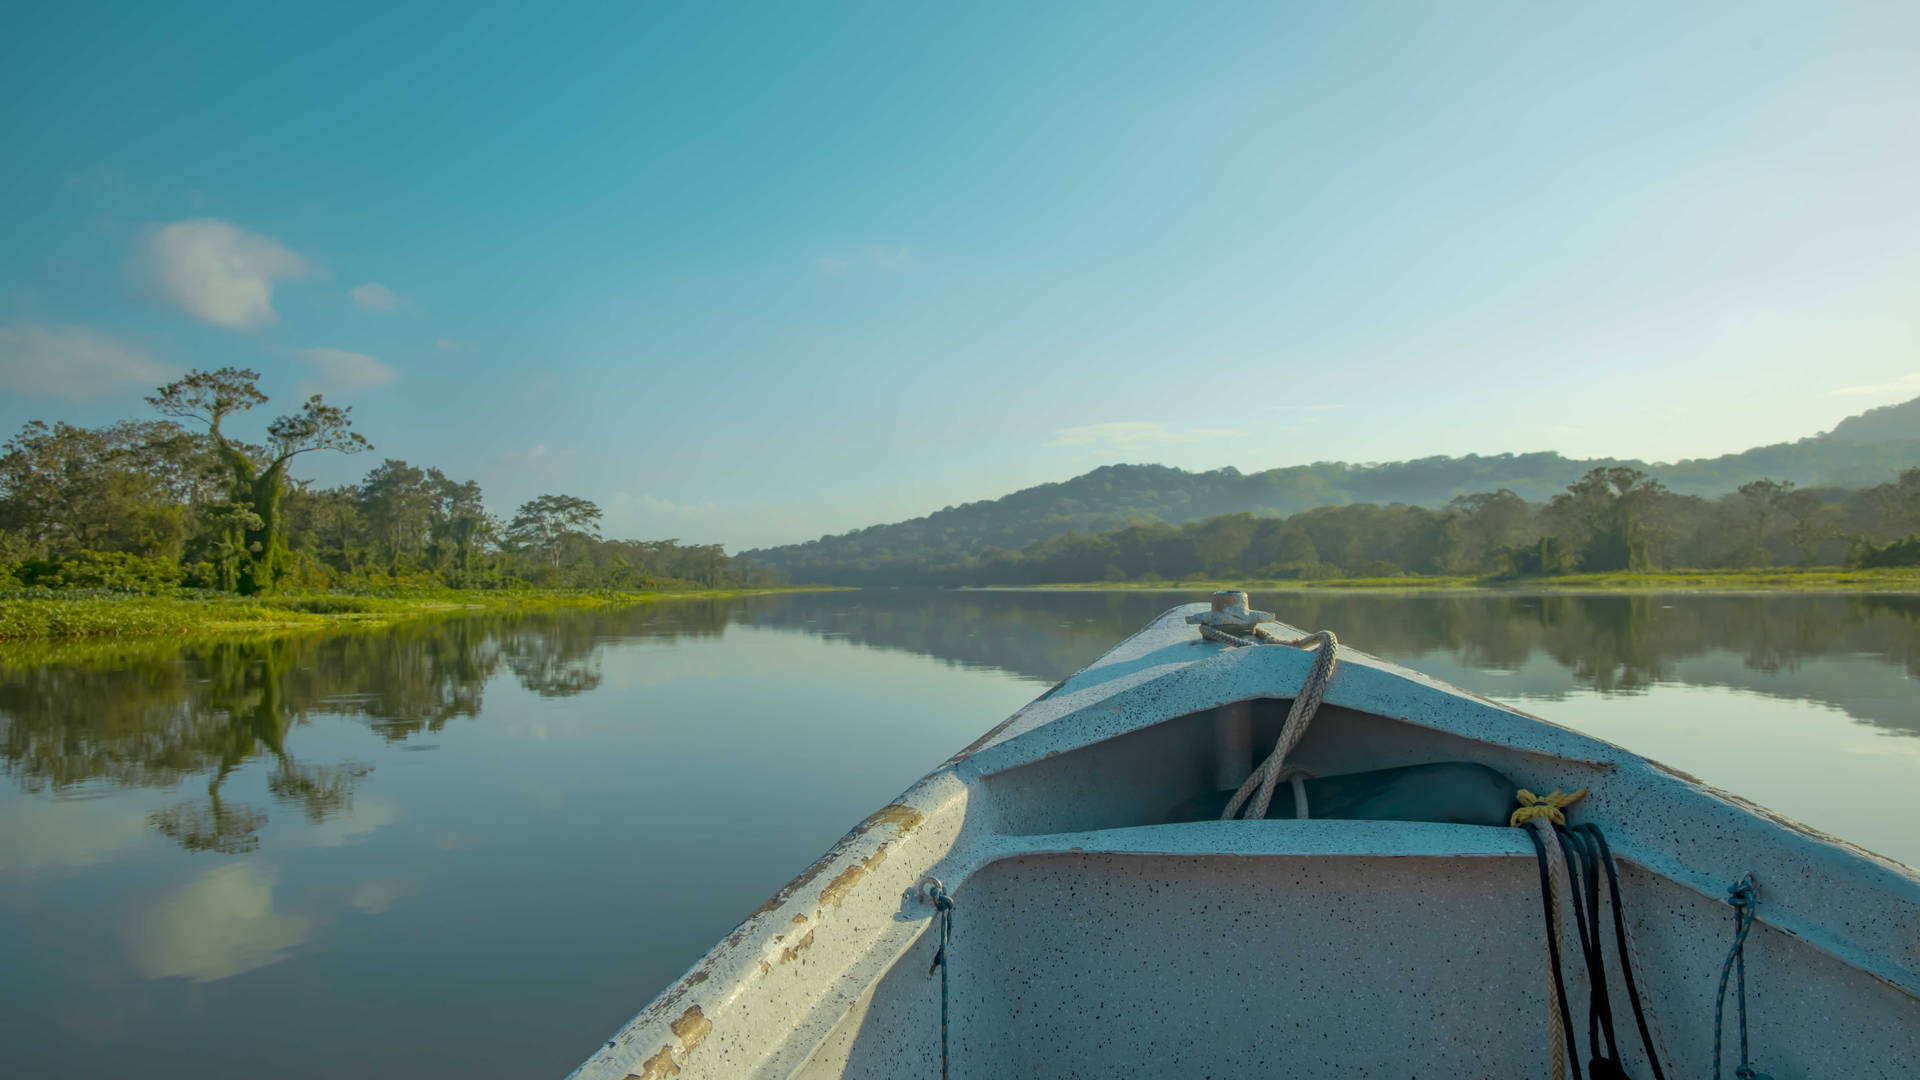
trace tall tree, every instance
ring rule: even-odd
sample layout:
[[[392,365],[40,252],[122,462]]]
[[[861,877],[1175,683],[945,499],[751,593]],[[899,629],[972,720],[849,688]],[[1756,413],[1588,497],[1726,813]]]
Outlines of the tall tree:
[[[1766,565],[1773,560],[1767,544],[1774,523],[1784,512],[1788,497],[1795,487],[1793,481],[1777,482],[1767,477],[1739,485],[1736,494],[1748,519],[1748,542],[1740,561],[1755,565]]]
[[[521,505],[508,526],[507,535],[513,541],[545,555],[551,568],[559,568],[563,547],[571,537],[597,538],[599,534],[598,522],[602,515],[598,506],[590,501],[569,495],[542,495]]]
[[[364,437],[351,430],[350,409],[327,405],[318,393],[307,399],[297,412],[276,418],[267,426],[267,444],[260,448],[230,439],[222,427],[229,418],[266,402],[269,398],[257,388],[258,372],[227,367],[211,372],[197,370],[161,388],[146,401],[165,415],[204,422],[229,483],[228,501],[238,512],[230,516],[228,542],[234,558],[233,589],[248,595],[271,590],[277,582],[286,552],[280,508],[287,487],[286,466],[296,455],[321,450],[355,453],[372,448]]]
[[[450,570],[458,583],[467,584],[473,580],[475,558],[487,544],[493,543],[497,529],[497,520],[484,509],[480,485],[475,481],[454,482],[437,469],[428,469],[428,479],[432,486],[435,505],[432,541],[437,565]]]
[[[1566,492],[1555,496],[1547,508],[1548,515],[1571,527],[1580,555],[1580,569],[1591,571],[1640,570],[1652,566],[1646,526],[1654,500],[1666,494],[1666,488],[1639,470],[1627,467],[1597,467],[1569,485]]]
[[[1812,564],[1823,542],[1831,538],[1835,530],[1822,520],[1825,509],[1819,498],[1809,491],[1797,490],[1785,494],[1780,507],[1789,519],[1788,539],[1801,563]]]
[[[436,491],[426,471],[395,459],[389,459],[367,473],[359,486],[361,511],[373,532],[378,550],[384,558],[389,572],[396,572],[423,552],[435,525]]]
[[[1450,502],[1442,531],[1441,568],[1456,573],[1481,572],[1497,568],[1500,562],[1500,553],[1525,542],[1530,510],[1526,502],[1510,489],[1503,488],[1493,492],[1458,496]]]

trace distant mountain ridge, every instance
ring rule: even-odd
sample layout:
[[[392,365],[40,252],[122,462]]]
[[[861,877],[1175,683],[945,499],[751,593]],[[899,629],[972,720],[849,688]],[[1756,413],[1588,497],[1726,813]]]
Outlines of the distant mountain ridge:
[[[1067,531],[1102,532],[1145,520],[1179,525],[1230,512],[1283,517],[1318,506],[1373,502],[1441,507],[1457,496],[1507,487],[1531,502],[1546,500],[1593,467],[1627,466],[1647,472],[1678,493],[1714,498],[1761,477],[1808,487],[1864,487],[1890,480],[1903,468],[1920,464],[1920,397],[1903,404],[1874,409],[1842,421],[1831,432],[1718,457],[1662,463],[1610,458],[1572,459],[1555,452],[1428,458],[1372,465],[1325,462],[1245,473],[1231,467],[1199,473],[1162,465],[1108,465],[1059,483],[1040,484],[999,498],[947,508],[924,517],[870,527],[803,543],[743,552],[742,556],[780,570],[796,581],[848,583],[872,579],[875,569],[953,562],[995,548],[1018,550]]]
[[[1818,437],[1827,440],[1851,442],[1899,442],[1920,439],[1920,397],[1908,402],[1875,408],[1843,420],[1830,432]]]

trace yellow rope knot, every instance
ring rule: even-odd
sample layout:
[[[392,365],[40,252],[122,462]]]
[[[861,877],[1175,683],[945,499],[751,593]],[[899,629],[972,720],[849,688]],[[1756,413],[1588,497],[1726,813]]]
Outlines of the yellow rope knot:
[[[1546,795],[1536,795],[1527,789],[1521,789],[1516,793],[1520,808],[1514,811],[1510,817],[1510,825],[1518,828],[1534,818],[1543,818],[1555,825],[1564,825],[1566,820],[1562,810],[1587,794],[1587,788],[1582,788],[1570,793],[1564,793],[1557,789]]]

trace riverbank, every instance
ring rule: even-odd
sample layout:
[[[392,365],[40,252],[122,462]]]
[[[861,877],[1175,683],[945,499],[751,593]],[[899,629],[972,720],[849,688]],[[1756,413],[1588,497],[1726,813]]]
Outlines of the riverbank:
[[[759,594],[818,590],[820,586],[642,592],[607,590],[487,590],[451,589],[392,594],[319,592],[253,597],[193,593],[168,595],[60,594],[34,595],[31,589],[0,595],[0,646],[14,642],[173,638],[241,634],[292,633],[336,627],[370,627],[411,619],[470,612],[506,613],[616,608],[681,599],[724,599]]]
[[[1859,592],[1920,594],[1920,567],[1852,570],[1826,567],[1755,570],[1684,570],[1575,574],[1519,578],[1424,575],[1306,580],[1292,579],[1241,579],[1067,583],[1027,586],[986,587],[1050,590],[1121,590],[1198,592],[1234,588],[1263,593],[1346,591],[1367,592],[1444,592],[1507,593],[1568,592],[1607,593],[1666,592],[1713,593],[1792,592]]]

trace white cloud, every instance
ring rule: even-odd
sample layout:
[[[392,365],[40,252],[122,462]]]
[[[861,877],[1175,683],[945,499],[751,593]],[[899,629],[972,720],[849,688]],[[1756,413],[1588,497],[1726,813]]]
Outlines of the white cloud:
[[[396,369],[370,355],[332,348],[310,348],[299,351],[300,358],[316,370],[315,384],[305,389],[310,393],[315,386],[320,392],[346,393],[394,382],[400,375]]]
[[[435,340],[434,347],[436,351],[445,354],[457,352],[463,347],[461,342],[453,338],[443,337]]]
[[[1856,385],[1834,389],[1828,392],[1836,396],[1902,394],[1912,395],[1920,392],[1920,372],[1905,375],[1886,383],[1866,385]]]
[[[51,395],[78,402],[105,392],[130,387],[152,387],[173,378],[174,370],[156,362],[133,347],[107,335],[78,327],[0,327],[0,388],[13,393]]]
[[[377,283],[367,283],[356,286],[349,290],[350,297],[363,310],[382,312],[390,312],[401,306],[402,301],[399,295],[387,286]]]
[[[1246,432],[1235,429],[1197,429],[1175,430],[1163,424],[1137,421],[1133,422],[1115,422],[1064,428],[1058,431],[1055,438],[1044,445],[1048,447],[1083,447],[1125,452],[1138,452],[1165,445],[1194,443],[1226,438],[1244,437]]]
[[[209,870],[198,879],[143,901],[124,925],[130,966],[145,978],[183,977],[198,981],[214,981],[273,964],[306,940],[315,926],[312,918],[274,912],[272,893],[277,876],[251,863],[231,863]]]
[[[903,269],[911,263],[912,253],[910,247],[870,244],[853,251],[819,258],[815,262],[815,269],[820,275],[837,276],[856,268],[865,268],[883,272]]]
[[[309,270],[306,260],[275,240],[220,220],[202,218],[149,228],[143,245],[143,267],[148,282],[158,293],[190,316],[210,324],[236,330],[256,329],[279,320],[271,301],[275,281],[305,277]]]

